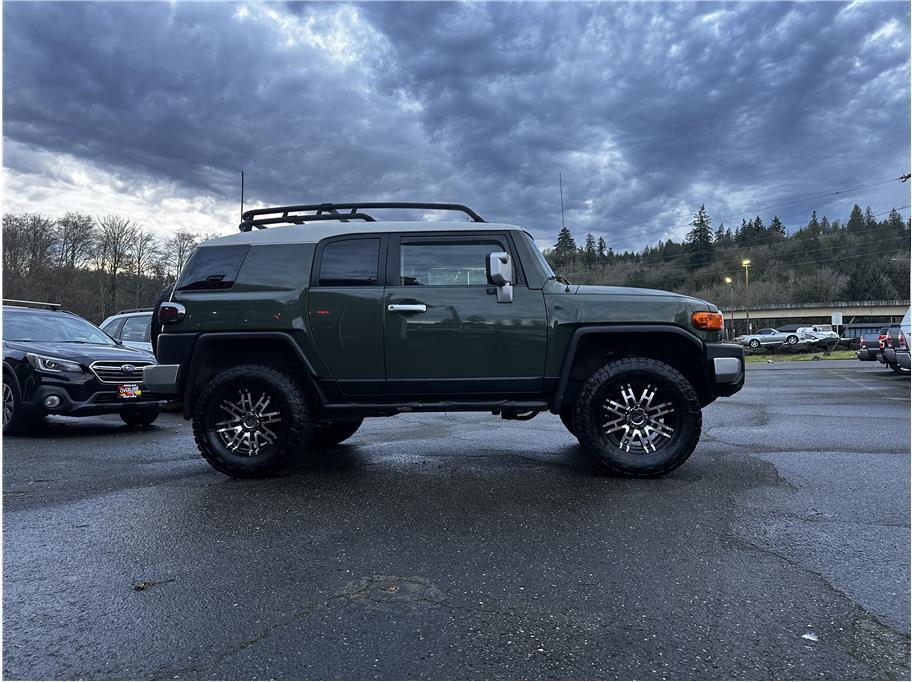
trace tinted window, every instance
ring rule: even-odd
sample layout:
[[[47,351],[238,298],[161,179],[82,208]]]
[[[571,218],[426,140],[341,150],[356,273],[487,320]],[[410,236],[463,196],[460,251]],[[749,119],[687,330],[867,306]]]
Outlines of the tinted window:
[[[306,285],[313,253],[313,244],[252,245],[235,282],[235,290],[289,290]]]
[[[120,337],[122,341],[139,342],[149,342],[150,336],[151,315],[146,316],[137,316],[126,318]]]
[[[378,283],[380,239],[355,239],[335,241],[325,245],[322,252],[318,282],[318,286],[370,286]]]
[[[246,244],[236,246],[220,246],[202,247],[197,249],[184,267],[177,285],[177,290],[200,289],[221,289],[231,287],[249,248]]]
[[[102,330],[109,335],[116,338],[117,336],[117,330],[122,321],[119,319],[115,319],[101,326]]]
[[[449,286],[488,285],[486,273],[486,264],[489,253],[506,250],[500,242],[493,240],[480,240],[475,242],[447,242],[403,243],[400,248],[401,259],[400,280],[401,285]]]

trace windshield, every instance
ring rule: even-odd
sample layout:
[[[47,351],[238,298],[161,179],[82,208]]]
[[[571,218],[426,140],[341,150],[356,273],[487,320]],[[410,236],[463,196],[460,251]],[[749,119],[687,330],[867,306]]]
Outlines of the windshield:
[[[532,237],[524,232],[524,236],[529,243],[541,266],[547,278],[551,278],[556,277],[550,265],[536,245]]]
[[[117,345],[112,339],[99,329],[87,321],[71,315],[19,311],[13,312],[5,311],[3,318],[3,337],[5,341],[66,342],[89,343],[107,345]]]

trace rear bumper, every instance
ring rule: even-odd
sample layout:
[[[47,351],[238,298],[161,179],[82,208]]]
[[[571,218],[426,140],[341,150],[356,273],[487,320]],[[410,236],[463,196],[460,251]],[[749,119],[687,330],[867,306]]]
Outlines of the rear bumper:
[[[709,396],[711,400],[732,395],[737,392],[743,387],[745,376],[744,349],[741,345],[730,343],[705,343],[705,351],[709,376]]]
[[[910,354],[908,351],[904,351],[900,350],[895,352],[896,361],[899,367],[906,369],[912,369],[912,366],[910,366]]]
[[[154,365],[143,367],[143,385],[151,392],[157,395],[172,399],[178,395],[179,389],[179,371],[181,366],[178,364],[172,364],[168,365]]]
[[[883,361],[888,364],[898,364],[897,359],[897,354],[894,348],[883,348]]]
[[[878,348],[877,350],[873,349],[865,348],[866,349],[861,349],[856,352],[856,357],[861,361],[881,361],[881,352]]]

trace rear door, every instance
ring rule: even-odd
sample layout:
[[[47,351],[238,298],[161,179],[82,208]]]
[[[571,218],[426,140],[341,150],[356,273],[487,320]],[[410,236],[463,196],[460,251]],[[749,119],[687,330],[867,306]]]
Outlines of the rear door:
[[[383,335],[384,316],[382,306],[387,237],[382,234],[340,236],[325,240],[317,245],[308,299],[308,314],[315,345],[342,391],[349,395],[365,395],[383,392],[385,377]]]
[[[461,233],[397,234],[390,237],[384,310],[385,351],[387,390],[392,393],[413,395],[466,396],[514,395],[541,392],[543,381],[547,332],[543,291],[528,288],[510,234],[489,232]],[[514,265],[514,297],[511,303],[498,303],[496,288],[488,283],[486,269],[487,255],[497,250],[511,253]]]

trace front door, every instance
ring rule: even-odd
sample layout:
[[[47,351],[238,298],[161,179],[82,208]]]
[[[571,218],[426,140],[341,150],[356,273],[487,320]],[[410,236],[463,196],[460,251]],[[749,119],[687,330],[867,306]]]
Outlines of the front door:
[[[386,289],[384,297],[384,331],[387,390],[396,394],[453,397],[522,395],[542,391],[547,332],[543,291],[528,288],[509,235],[490,232],[448,234],[395,234],[390,238]],[[487,282],[486,265],[488,254],[496,251],[511,252],[514,264],[514,295],[511,303],[498,303],[495,287]]]

